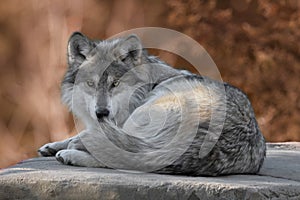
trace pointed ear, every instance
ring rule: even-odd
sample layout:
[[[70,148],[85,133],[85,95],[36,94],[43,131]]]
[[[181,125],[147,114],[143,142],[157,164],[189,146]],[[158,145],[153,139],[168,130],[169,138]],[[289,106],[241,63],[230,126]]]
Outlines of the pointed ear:
[[[139,38],[137,37],[139,36],[132,34],[134,35],[130,35],[126,38],[120,42],[115,51],[115,56],[120,60],[123,62],[125,62],[129,59],[136,65],[141,64],[141,60],[143,48]]]
[[[67,53],[69,66],[80,66],[82,63],[86,58],[88,54],[95,46],[93,42],[86,37],[86,36],[79,32],[75,32],[70,36],[68,44],[68,51]]]

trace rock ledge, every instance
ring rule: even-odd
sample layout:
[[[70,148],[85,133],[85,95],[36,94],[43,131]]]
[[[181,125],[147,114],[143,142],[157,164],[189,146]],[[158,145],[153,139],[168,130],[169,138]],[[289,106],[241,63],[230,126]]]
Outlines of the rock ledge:
[[[35,158],[27,160],[9,168],[0,171],[0,199],[99,199],[130,199],[151,199],[155,200],[176,199],[180,200],[229,199],[300,199],[300,143],[294,142],[289,143],[272,143],[268,144],[267,157],[259,175],[236,175],[216,177],[190,177],[182,176],[162,175],[147,173],[135,173],[116,170],[96,168],[89,168],[66,166],[59,163],[53,158]]]

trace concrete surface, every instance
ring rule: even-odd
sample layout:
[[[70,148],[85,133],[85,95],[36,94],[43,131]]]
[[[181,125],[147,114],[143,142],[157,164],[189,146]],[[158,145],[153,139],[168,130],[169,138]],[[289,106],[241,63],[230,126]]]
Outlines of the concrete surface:
[[[108,199],[165,200],[171,199],[188,200],[222,199],[226,200],[243,199],[294,199],[300,200],[300,143],[273,143],[268,145],[267,157],[259,175],[236,175],[217,177],[193,177],[137,173],[106,169],[87,168],[62,165],[53,158],[35,158],[27,160],[9,168],[0,171],[0,199],[99,199],[104,200]]]

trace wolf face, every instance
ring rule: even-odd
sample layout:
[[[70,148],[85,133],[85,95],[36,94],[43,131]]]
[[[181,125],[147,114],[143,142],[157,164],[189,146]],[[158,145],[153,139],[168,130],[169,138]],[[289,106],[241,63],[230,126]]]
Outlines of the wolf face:
[[[86,37],[79,33],[74,33],[69,40],[68,49],[68,59],[69,67],[62,84],[62,94],[63,100],[78,117],[86,121],[90,121],[92,119],[101,121],[103,117],[113,116],[111,110],[111,99],[113,91],[119,86],[120,79],[123,75],[140,62],[142,50],[140,46],[140,42],[136,36],[132,35],[127,38],[101,42],[102,41],[91,41]]]

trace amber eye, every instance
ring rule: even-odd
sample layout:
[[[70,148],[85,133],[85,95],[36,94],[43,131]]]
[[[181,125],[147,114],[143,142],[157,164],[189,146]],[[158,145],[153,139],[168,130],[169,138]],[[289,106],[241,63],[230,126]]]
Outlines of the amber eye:
[[[112,84],[113,87],[117,87],[118,86],[120,81],[117,79],[118,80],[114,80]]]
[[[95,83],[91,80],[88,80],[86,83],[88,86],[94,88],[95,87]]]

